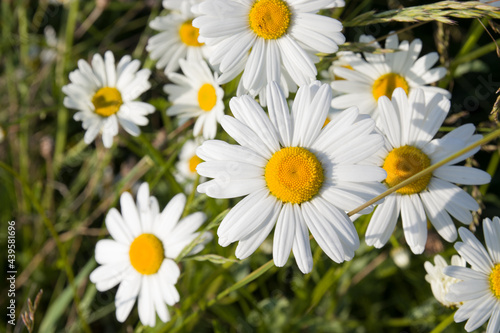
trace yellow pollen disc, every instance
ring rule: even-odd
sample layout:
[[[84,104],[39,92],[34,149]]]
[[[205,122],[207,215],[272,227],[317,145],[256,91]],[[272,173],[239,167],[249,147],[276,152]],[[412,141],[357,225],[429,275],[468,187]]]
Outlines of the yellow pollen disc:
[[[410,146],[403,146],[392,150],[387,156],[384,161],[383,168],[387,173],[386,183],[390,188],[398,184],[430,166],[430,161],[429,157],[416,147]],[[401,194],[414,194],[423,191],[427,186],[433,174],[428,174],[407,185],[396,191]]]
[[[490,285],[490,287],[495,297],[496,296],[500,301],[500,263],[497,263],[493,269],[489,277]]]
[[[194,155],[190,158],[189,163],[189,168],[190,172],[195,173],[196,173],[196,169],[197,165],[201,163],[203,161],[196,155]]]
[[[120,107],[123,103],[120,92],[116,88],[112,87],[103,87],[96,92],[92,98],[92,102],[94,106],[96,113],[102,116],[107,117],[112,115],[119,111]]]
[[[200,30],[192,25],[192,20],[190,20],[183,23],[182,24],[179,29],[179,35],[182,42],[188,46],[199,47],[204,45],[204,43],[202,43],[198,42],[199,31]]]
[[[291,17],[291,13],[285,1],[279,0],[257,0],[253,5],[250,11],[249,18],[250,28],[260,37],[267,39],[277,39],[281,37],[286,33],[290,23]]]
[[[377,101],[381,96],[385,96],[391,99],[393,92],[396,88],[403,88],[407,95],[409,92],[409,86],[405,78],[398,74],[394,73],[389,73],[384,75],[383,75],[376,80],[373,85],[372,92],[373,96]]]
[[[279,151],[275,152],[268,162],[265,168],[265,179],[268,187],[271,193],[280,200],[285,203],[292,203],[299,204],[309,200],[318,193],[323,183],[324,179],[323,169],[321,164],[313,153],[304,148],[298,147],[285,147]]]
[[[207,84],[202,85],[198,92],[198,99],[199,107],[204,111],[211,111],[216,104],[217,101],[217,97],[215,88],[210,84],[206,83]]]
[[[155,274],[159,269],[164,259],[164,250],[162,242],[157,237],[152,234],[144,233],[134,239],[134,240],[130,246],[129,255],[131,264],[140,274],[147,275]]]

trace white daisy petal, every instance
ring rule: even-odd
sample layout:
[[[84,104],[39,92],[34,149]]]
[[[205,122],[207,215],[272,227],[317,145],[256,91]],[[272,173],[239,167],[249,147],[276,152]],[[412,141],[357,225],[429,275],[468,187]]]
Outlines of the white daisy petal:
[[[174,285],[168,284],[162,284],[161,289],[162,295],[165,302],[167,304],[172,306],[176,304],[180,300],[180,296],[177,290]]]
[[[215,160],[220,161],[233,161],[250,164],[263,167],[267,164],[267,160],[252,150],[248,148],[236,145],[231,145],[225,142],[218,140],[212,140],[206,141],[196,150],[197,155],[202,159],[206,161],[211,161]]]
[[[202,184],[198,185],[197,191],[201,193],[205,193],[210,196],[216,198],[224,199],[229,198],[233,198],[243,196],[265,188],[266,185],[264,180],[256,178],[246,179],[231,179],[227,177],[223,177],[208,181]]]
[[[487,280],[483,278],[483,279],[463,281],[450,286],[450,291],[447,297],[450,301],[462,302],[471,300],[486,296],[489,292],[489,284]]]
[[[380,111],[380,118],[382,122],[382,131],[384,132],[392,147],[398,147],[402,145],[401,134],[401,130],[400,119],[399,115],[395,110],[393,105],[387,97],[383,96],[378,100]]]
[[[292,248],[295,235],[295,227],[297,223],[295,217],[294,210],[292,204],[284,204],[282,208],[278,217],[274,234],[273,249],[273,256],[274,262],[276,266],[281,267],[285,265],[288,259],[290,252]]]
[[[123,192],[120,198],[120,204],[122,211],[122,215],[126,223],[134,238],[141,234],[142,230],[140,222],[140,218],[135,204],[133,198],[129,192]]]
[[[158,315],[159,318],[164,322],[168,321],[170,318],[167,308],[163,299],[163,296],[157,291],[161,289],[161,284],[164,282],[160,280],[158,276],[153,276],[151,279],[151,296],[153,300],[155,311]]]
[[[105,68],[106,69],[107,85],[112,87],[115,86],[116,82],[116,74],[115,61],[113,53],[111,51],[107,51],[104,56]]]
[[[132,269],[129,269],[127,273],[127,278],[123,280],[118,288],[115,299],[116,313],[116,317],[119,322],[124,322],[128,316],[134,305],[140,290],[142,277]]]
[[[482,304],[481,302],[472,314],[466,324],[465,329],[469,332],[475,330],[484,324],[490,317],[493,309],[498,300],[492,297],[488,297],[483,300]]]
[[[263,157],[268,158],[272,156],[272,151],[268,147],[257,134],[249,127],[236,119],[229,116],[224,116],[221,120],[221,124],[225,131],[232,137],[241,145],[250,149],[254,151]]]
[[[487,218],[483,220],[484,236],[486,242],[488,253],[490,254],[491,258],[494,263],[500,263],[500,242],[498,241],[500,238],[500,221],[499,217],[494,217],[492,221]]]
[[[322,216],[312,204],[308,202],[304,202],[302,205],[302,211],[304,215],[304,219],[313,236],[318,244],[329,257],[335,262],[340,263],[345,260],[345,254],[340,241],[332,224]]]
[[[434,171],[433,175],[443,180],[455,183],[466,185],[475,185],[486,184],[491,181],[491,176],[486,172],[482,170],[474,168],[462,166],[442,166]]]
[[[230,107],[235,117],[250,128],[253,132],[257,134],[271,151],[279,150],[279,140],[276,131],[269,118],[255,100],[247,95],[234,98],[230,100]]]
[[[112,288],[122,281],[124,273],[127,269],[127,265],[122,262],[118,263],[114,263],[100,266],[95,269],[89,276],[90,281],[96,284],[96,287],[100,292],[108,290]]]
[[[454,245],[456,249],[465,260],[470,263],[472,268],[483,272],[487,274],[493,266],[493,264],[488,254],[483,246],[471,232],[462,226],[459,230],[460,236],[464,243],[459,242]]]
[[[222,222],[218,230],[219,239],[219,243],[224,246],[247,236],[264,222],[274,208],[276,200],[273,196],[268,196],[264,190],[262,190],[252,195],[248,196],[248,200],[244,199],[236,206],[241,205],[240,212],[243,208],[247,210],[243,214],[237,215],[238,211],[237,209],[234,214],[228,213]],[[221,239],[223,239],[224,243],[221,243]],[[250,203],[254,204],[249,207]]]
[[[480,305],[484,303],[484,299],[482,298],[476,298],[476,299],[465,302],[455,313],[454,318],[455,322],[461,322],[466,320],[470,318],[472,314],[476,311]],[[452,285],[450,288],[451,289]]]
[[[102,265],[115,263],[120,262],[128,262],[128,256],[129,246],[118,242],[114,240],[107,239],[103,239],[97,242],[95,252],[95,257],[97,262]]]
[[[267,93],[268,99],[267,103],[269,112],[270,119],[274,126],[278,131],[280,142],[283,146],[290,146],[292,138],[293,128],[292,118],[290,117],[290,113],[286,102],[286,98],[276,82],[272,82],[267,86],[268,91]]]
[[[457,266],[449,266],[444,269],[444,273],[449,276],[453,277],[460,280],[468,280],[472,279],[477,280],[483,280],[487,278],[487,277],[484,273],[478,272],[470,268]]]
[[[493,311],[489,320],[486,333],[492,333],[499,332],[500,330],[500,304],[498,301],[494,306]]]
[[[106,226],[109,232],[113,239],[124,244],[130,244],[134,237],[131,232],[124,220],[116,208],[111,208],[106,217]]]
[[[386,244],[396,225],[399,215],[399,207],[397,197],[396,195],[390,195],[385,198],[384,203],[380,204],[375,211],[368,226],[365,236],[366,245],[377,247],[375,248],[380,248]]]
[[[158,223],[156,223],[154,232],[159,235],[162,239],[168,234],[169,234],[178,222],[184,210],[185,205],[186,201],[186,197],[183,193],[179,193],[171,199],[160,215],[159,218]]]
[[[261,225],[245,237],[240,240],[237,247],[235,252],[235,256],[240,259],[244,259],[251,255],[262,243],[267,237],[275,225],[277,219],[281,209],[281,205],[276,202],[272,210]]]
[[[335,230],[337,235],[344,246],[344,248],[349,248],[354,251],[360,246],[358,234],[352,222],[344,211],[339,210],[338,208],[329,203],[321,196],[316,196],[311,202],[317,209],[333,226]]]
[[[403,224],[403,229],[405,234],[405,238],[413,253],[417,254],[421,254],[424,250],[427,237],[426,220],[425,212],[422,203],[417,195],[406,195],[401,197],[401,216]]]
[[[426,191],[422,191],[419,195],[421,199],[426,212],[426,214],[436,230],[446,241],[451,242],[455,241],[457,238],[457,231],[450,216],[437,203],[432,192]]]
[[[143,276],[141,283],[141,287],[138,298],[138,307],[139,317],[141,321],[144,325],[154,327],[156,319],[153,300],[151,294],[152,294],[151,285],[151,276]]]
[[[311,272],[313,267],[313,261],[309,238],[309,232],[306,224],[302,215],[302,212],[298,205],[293,205],[294,214],[294,218],[296,223],[295,228],[295,235],[292,250],[296,261],[298,266],[302,273],[306,274]]]
[[[256,178],[263,175],[264,170],[260,167],[253,165],[241,162],[231,161],[211,161],[209,162],[202,163],[197,166],[197,172],[202,176],[214,178],[224,178],[239,179]]]

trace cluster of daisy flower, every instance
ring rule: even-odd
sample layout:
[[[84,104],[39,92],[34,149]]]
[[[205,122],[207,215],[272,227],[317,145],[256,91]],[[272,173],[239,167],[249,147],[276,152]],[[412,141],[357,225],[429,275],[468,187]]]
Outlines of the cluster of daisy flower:
[[[354,222],[361,214],[372,213],[364,238],[367,245],[381,248],[387,243],[400,220],[406,241],[413,254],[422,254],[425,248],[428,220],[446,242],[455,242],[459,233],[463,241],[454,245],[462,257],[454,259],[450,268],[441,256],[435,258],[436,265],[426,264],[427,278],[437,299],[447,306],[460,307],[455,316],[457,322],[469,318],[466,330],[476,329],[489,318],[488,332],[498,332],[500,324],[500,219],[485,220],[483,224],[488,253],[465,227],[457,231],[454,220],[469,225],[479,206],[474,198],[457,185],[478,185],[490,182],[490,175],[479,169],[457,165],[477,152],[479,147],[457,154],[482,138],[471,124],[463,125],[440,137],[436,136],[449,111],[451,94],[447,90],[430,85],[444,77],[447,69],[434,66],[439,59],[436,52],[420,56],[422,43],[419,39],[399,42],[397,34],[390,34],[385,43],[386,54],[342,52],[330,67],[330,84],[317,82],[319,55],[336,53],[345,40],[339,20],[318,14],[319,10],[345,6],[342,0],[305,1],[301,0],[163,0],[167,14],[156,18],[149,24],[157,33],[149,39],[146,49],[170,82],[162,88],[170,103],[166,113],[182,124],[192,121],[194,139],[187,141],[180,153],[178,180],[193,185],[199,176],[211,179],[196,186],[197,191],[213,198],[224,199],[243,197],[223,219],[217,231],[218,242],[222,247],[238,241],[235,256],[240,259],[248,258],[273,231],[273,259],[276,266],[284,266],[292,252],[299,269],[305,274],[314,269],[309,233],[329,258],[338,263],[351,260],[361,243]],[[205,220],[205,215],[199,211],[181,219],[185,202],[184,194],[175,196],[161,213],[155,196],[150,198],[148,184],[139,187],[136,205],[128,192],[121,195],[122,214],[112,208],[106,217],[106,225],[113,239],[98,241],[95,260],[101,265],[89,276],[101,292],[119,284],[115,302],[117,319],[124,322],[138,297],[139,316],[143,324],[154,326],[156,315],[163,321],[170,320],[165,304],[173,305],[180,300],[175,284],[181,272],[174,260],[187,245],[196,240],[192,253],[200,251],[211,235],[196,231]],[[66,95],[64,106],[78,110],[73,117],[85,128],[84,142],[91,143],[100,132],[104,146],[111,147],[121,125],[127,133],[137,136],[156,108],[137,99],[150,88],[150,69],[140,69],[140,62],[125,55],[116,65],[112,52],[108,51],[103,56],[95,54],[90,64],[81,59],[63,91]],[[228,110],[223,101],[230,82],[234,82],[235,97],[230,98]],[[360,42],[382,49],[372,36],[361,36]],[[219,124],[234,142],[218,141]],[[394,190],[368,205],[363,205],[389,189]],[[441,162],[440,166],[424,174],[429,167]],[[418,174],[418,179],[399,185]]]

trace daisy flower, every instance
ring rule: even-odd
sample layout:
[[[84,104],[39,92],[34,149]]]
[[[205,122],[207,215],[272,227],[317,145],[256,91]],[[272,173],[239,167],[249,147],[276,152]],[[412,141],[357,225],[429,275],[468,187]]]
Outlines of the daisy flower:
[[[382,96],[391,97],[395,88],[401,88],[411,96],[417,88],[422,89],[428,100],[438,93],[450,98],[450,93],[444,89],[427,85],[436,82],[445,76],[447,70],[443,67],[430,68],[440,59],[435,51],[418,59],[422,46],[422,41],[418,38],[409,43],[405,41],[399,43],[397,35],[393,34],[386,39],[386,49],[393,49],[397,52],[383,54],[363,53],[365,60],[355,53],[344,53],[339,60],[345,65],[333,67],[334,75],[345,80],[336,80],[331,83],[332,88],[343,94],[332,99],[332,107],[342,109],[356,105],[362,113],[371,114],[378,122],[379,112],[378,100]],[[380,45],[371,36],[362,35],[359,42],[368,43],[380,49]]]
[[[177,172],[176,179],[180,182],[187,182],[192,183],[198,175],[196,168],[202,161],[196,154],[196,150],[201,144],[200,140],[189,140],[185,142],[180,152],[179,157],[179,161],[176,165]],[[202,179],[199,180],[202,182]]]
[[[202,212],[193,213],[179,221],[187,198],[182,194],[176,195],[160,214],[158,199],[149,195],[149,185],[145,183],[139,187],[136,206],[130,193],[125,192],[121,195],[120,202],[122,210],[122,215],[113,207],[106,216],[106,226],[112,238],[98,241],[96,246],[95,255],[97,263],[101,265],[90,274],[90,279],[101,292],[110,289],[119,284],[115,299],[116,311],[116,317],[119,322],[124,322],[128,316],[137,298],[139,317],[143,325],[154,326],[156,321],[156,313],[163,322],[169,321],[170,317],[165,304],[172,306],[179,301],[179,295],[175,287],[180,271],[174,260],[186,246],[192,242],[200,234],[194,231],[207,219]],[[191,253],[200,252],[204,245],[203,241],[194,247]],[[206,241],[210,238],[210,234],[203,234],[201,238]]]
[[[500,220],[497,216],[492,221],[487,218],[483,220],[484,237],[486,242],[486,249],[470,231],[462,227],[459,231],[462,242],[455,243],[455,249],[471,266],[471,268],[456,266],[445,267],[444,274],[463,281],[451,286],[446,299],[451,302],[464,302],[454,315],[455,322],[461,322],[468,319],[465,328],[467,332],[473,331],[489,320],[486,333],[500,333]]]
[[[161,16],[157,17],[150,22],[149,26],[153,29],[160,32],[149,39],[146,49],[150,54],[151,59],[157,60],[156,68],[160,69],[164,68],[165,74],[177,71],[179,68],[179,59],[186,59],[192,61],[197,61],[208,58],[209,52],[207,46],[203,43],[198,41],[199,30],[191,24],[196,15],[191,10],[192,6],[202,1],[200,0],[164,0],[162,6],[173,11],[165,16]]]
[[[341,32],[343,24],[332,18],[316,14],[320,9],[345,6],[343,0],[306,1],[301,0],[207,0],[195,7],[200,16],[193,20],[193,25],[199,28],[200,40],[214,48],[208,61],[222,73],[218,83],[227,83],[243,71],[237,95],[248,93],[253,96],[265,91],[266,84],[272,81],[278,81],[286,97],[289,91],[295,91],[297,85],[306,85],[316,79],[317,70],[314,64],[320,60],[314,53],[333,53],[338,50],[338,46],[346,41]],[[261,95],[261,104],[267,99]]]
[[[184,75],[177,73],[172,73],[168,74],[168,78],[174,84],[168,84],[164,86],[164,90],[169,96],[169,101],[173,104],[167,111],[167,115],[172,116],[178,116],[181,123],[191,118],[197,118],[193,132],[194,136],[199,136],[202,132],[204,139],[212,139],[216,136],[218,119],[224,115],[224,104],[222,100],[224,95],[224,91],[217,83],[217,76],[211,72],[205,61],[186,61],[182,59],[179,62]]]
[[[130,56],[126,55],[115,66],[115,60],[112,51],[107,51],[103,57],[95,53],[90,66],[85,60],[78,60],[78,68],[69,74],[70,83],[63,87],[62,91],[67,95],[64,99],[64,105],[68,108],[80,110],[73,115],[75,121],[82,121],[82,125],[86,132],[84,138],[85,143],[90,144],[98,134],[102,133],[103,144],[107,148],[112,146],[114,136],[118,134],[118,123],[131,135],[137,136],[141,133],[138,125],[143,126],[148,124],[148,120],[145,116],[155,111],[153,105],[135,100],[151,86],[149,82],[150,70],[146,69],[139,70],[140,64],[139,60],[132,60]]]
[[[290,113],[284,94],[274,81],[267,88],[269,118],[255,100],[247,95],[231,99],[230,104],[234,117],[224,116],[220,122],[226,132],[241,145],[233,145],[217,140],[205,141],[197,151],[198,156],[206,162],[199,164],[197,170],[200,175],[215,178],[198,186],[198,191],[214,198],[231,198],[245,196],[227,215],[218,228],[219,244],[223,246],[239,241],[235,255],[242,260],[252,254],[266,238],[275,225],[273,255],[275,266],[284,266],[292,249],[299,269],[304,273],[312,271],[312,258],[309,240],[309,229],[319,245],[330,258],[338,263],[351,259],[359,245],[359,239],[352,222],[345,212],[355,208],[384,190],[384,186],[378,182],[386,177],[385,171],[376,166],[358,164],[383,146],[383,137],[373,132],[375,124],[368,116],[358,120],[359,113],[355,107],[347,110],[323,128],[331,98],[331,88],[317,81],[299,88]]]
[[[425,280],[431,285],[432,292],[437,301],[446,307],[453,308],[459,307],[462,303],[460,302],[451,302],[446,300],[446,296],[450,289],[450,287],[460,281],[457,279],[444,274],[444,269],[449,266],[444,258],[437,254],[434,258],[435,265],[428,261],[424,262],[424,267],[427,273],[425,276]],[[454,255],[451,259],[451,265],[465,267],[466,265],[466,261],[458,255]]]
[[[471,156],[480,149],[477,148],[451,161],[427,175],[387,196],[384,202],[377,207],[370,221],[366,234],[366,244],[380,248],[387,242],[394,229],[399,216],[401,214],[405,238],[413,253],[418,254],[423,252],[427,237],[427,220],[428,218],[439,234],[450,243],[457,239],[457,232],[450,215],[464,224],[469,224],[472,220],[471,212],[479,209],[478,203],[467,193],[454,184],[475,185],[488,183],[491,179],[490,175],[484,171],[469,167],[453,165]],[[432,139],[439,129],[450,108],[450,101],[442,95],[436,95],[431,100],[427,100],[422,90],[417,90],[408,98],[404,90],[398,87],[392,96],[392,101],[383,95],[379,100],[380,114],[380,131],[386,136],[386,147],[378,153],[378,162],[387,172],[387,177],[384,182],[388,188],[392,187],[480,139],[482,135],[473,135],[475,128],[472,124],[464,125],[450,132],[440,139]]]

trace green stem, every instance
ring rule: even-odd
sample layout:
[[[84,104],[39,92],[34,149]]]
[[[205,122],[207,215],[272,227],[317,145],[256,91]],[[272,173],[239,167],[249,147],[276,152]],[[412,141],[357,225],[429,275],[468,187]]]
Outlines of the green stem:
[[[194,198],[197,191],[197,185],[198,187],[200,177],[198,173],[197,175],[192,185],[193,185],[193,187],[188,197],[186,202],[185,209],[182,216],[183,217],[187,216],[189,213],[189,208],[192,203]]]
[[[437,326],[429,333],[440,333],[444,331],[454,320],[454,314],[456,313],[453,313],[447,317]]]
[[[219,301],[230,294],[230,293],[239,289],[243,287],[256,279],[262,275],[275,265],[272,259],[257,269],[235,284],[219,293],[215,298],[206,303],[201,303],[197,309],[186,318],[183,320],[181,325],[174,328],[169,332],[177,332],[181,330],[192,321],[196,319],[200,314],[203,311],[214,305]],[[163,326],[158,332],[164,332],[169,329],[169,326]],[[172,322],[175,320],[171,320]]]
[[[462,149],[439,162],[421,171],[409,178],[393,187],[390,188],[386,191],[353,210],[348,213],[349,217],[353,215],[384,198],[389,195],[401,188],[406,186],[412,183],[418,179],[432,172],[438,168],[455,159],[459,157],[473,149],[490,141],[500,136],[500,128],[499,128],[467,147]]]
[[[79,0],[72,0],[69,5],[69,12],[67,18],[65,35],[64,54],[61,60],[56,64],[56,78],[57,86],[60,90],[65,83],[66,71],[66,65],[70,62],[72,55],[72,50],[74,34],[79,6]],[[63,158],[63,152],[66,145],[68,115],[68,111],[62,104],[62,99],[60,96],[59,101],[59,108],[57,116],[57,128],[54,152],[55,169],[59,167]]]
[[[498,148],[492,155],[487,169],[486,172],[492,176],[492,178],[496,171],[500,161],[500,156]],[[483,196],[485,195],[491,183],[487,183],[480,186],[479,190]]]
[[[12,168],[0,160],[0,167],[9,173],[21,183],[25,194],[43,221],[46,227],[49,231],[56,244],[62,261],[64,265],[65,272],[69,283],[73,290],[75,307],[83,329],[85,332],[92,333],[80,309],[80,298],[77,291],[77,287],[75,283],[75,278],[67,256],[66,250],[51,220],[46,216],[45,211],[41,204],[40,204],[31,190],[30,185],[23,180],[19,174],[15,172]]]
[[[29,114],[28,95],[28,88],[23,78],[20,78],[17,84],[17,89],[19,96],[19,107],[18,112],[21,118],[20,119],[18,138],[19,174],[25,182],[29,183],[30,181],[29,164],[30,166],[29,157],[29,118],[25,116]],[[17,9],[18,17],[18,26],[20,45],[19,47],[20,61],[23,67],[28,68],[29,64],[28,25],[26,8],[25,4],[20,4]],[[24,200],[24,207],[28,209],[29,205]]]

